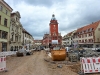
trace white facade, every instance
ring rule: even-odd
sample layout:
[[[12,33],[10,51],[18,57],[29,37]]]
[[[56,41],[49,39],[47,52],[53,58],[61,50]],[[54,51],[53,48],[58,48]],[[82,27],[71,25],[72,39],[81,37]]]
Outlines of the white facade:
[[[34,37],[33,39],[32,35],[30,35],[24,28],[23,30],[23,46],[27,47],[26,48],[27,50],[28,48],[28,50],[33,48],[34,42]]]
[[[86,26],[80,28],[70,34],[70,35],[69,37],[69,32],[66,36],[66,37],[64,35],[63,39],[65,37],[64,42],[65,40],[66,44],[67,46],[69,42],[69,46],[70,45],[72,41],[72,44],[78,43],[79,47],[84,47],[93,48],[91,47],[95,48],[100,47],[100,21],[96,21],[98,22],[95,22]]]
[[[22,29],[23,28],[20,22],[20,17],[21,19],[20,13],[18,11],[16,12],[11,13],[11,19],[10,32],[10,50],[12,51],[16,51],[20,49],[21,47],[22,49],[22,43],[23,39],[22,36],[23,38]]]

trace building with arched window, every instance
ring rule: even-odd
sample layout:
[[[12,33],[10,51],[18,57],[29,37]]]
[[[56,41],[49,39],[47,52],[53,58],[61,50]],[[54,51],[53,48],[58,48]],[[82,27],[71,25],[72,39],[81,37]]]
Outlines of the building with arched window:
[[[10,41],[9,39],[10,45],[10,50],[12,51],[16,51],[22,47],[23,37],[22,33],[23,35],[22,31],[23,27],[21,23],[20,24],[20,19],[21,17],[19,12],[17,11],[12,13],[11,14],[11,19],[10,32]]]

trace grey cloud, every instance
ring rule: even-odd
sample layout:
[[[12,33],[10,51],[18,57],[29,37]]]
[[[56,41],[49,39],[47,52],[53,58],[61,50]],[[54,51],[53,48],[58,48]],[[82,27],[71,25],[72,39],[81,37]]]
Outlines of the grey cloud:
[[[34,6],[44,6],[51,7],[54,3],[63,2],[60,0],[15,0],[17,1],[13,0],[12,0],[10,2],[11,4],[12,2],[13,1],[13,4],[20,4],[22,2],[28,3],[30,6],[30,4]],[[7,2],[9,1],[7,0],[6,0]]]
[[[50,7],[55,3],[61,2],[61,0],[26,0],[26,2],[33,5],[42,6],[46,6]]]
[[[100,20],[100,7],[99,9],[100,4],[100,0],[78,0],[77,2],[74,0],[20,0],[22,1],[18,0],[4,0],[6,1],[10,4],[12,5],[16,5],[16,7],[18,3],[19,5],[21,1],[29,4],[30,5],[35,6],[39,6],[40,9],[43,6],[47,8],[48,10],[44,11],[47,13],[42,12],[45,10],[41,11],[38,10],[38,15],[34,10],[34,12],[32,15],[32,17],[37,17],[36,18],[32,18],[29,16],[25,16],[25,18],[23,14],[25,14],[24,12],[22,15],[21,22],[24,28],[33,35],[34,38],[42,38],[45,32],[49,33],[49,24],[51,17],[52,13],[51,14],[48,12],[51,8],[52,9],[51,12],[53,12],[54,9],[56,13],[55,15],[57,20],[58,20],[59,26],[59,32],[66,32],[67,35],[67,32],[73,30],[71,29],[76,29],[83,26],[99,20]],[[69,6],[72,5],[74,7],[73,5],[77,6],[76,7],[75,9]],[[20,12],[23,10],[17,10]],[[33,15],[34,14],[36,14],[36,15],[33,16]],[[36,29],[39,28],[38,30]],[[13,9],[15,9],[14,7]],[[39,14],[40,14],[41,14],[40,16]]]

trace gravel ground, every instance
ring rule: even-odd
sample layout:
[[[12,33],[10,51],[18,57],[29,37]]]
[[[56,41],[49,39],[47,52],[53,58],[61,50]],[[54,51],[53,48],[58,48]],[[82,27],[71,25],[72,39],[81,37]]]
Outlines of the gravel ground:
[[[65,61],[52,61],[50,57],[47,55],[45,51],[40,51],[38,52],[34,52],[33,55],[21,57],[11,56],[7,57],[7,68],[8,72],[0,72],[0,75],[79,75],[78,73],[80,69],[80,66],[79,62],[72,62],[74,63],[69,62],[67,58],[66,59]],[[98,74],[86,74],[89,75],[100,75],[100,73]]]

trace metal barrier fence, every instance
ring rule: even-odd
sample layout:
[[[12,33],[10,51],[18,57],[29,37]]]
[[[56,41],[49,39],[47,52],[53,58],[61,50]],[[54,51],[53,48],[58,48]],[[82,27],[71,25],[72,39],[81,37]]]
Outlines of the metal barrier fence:
[[[0,72],[3,71],[7,70],[6,69],[6,56],[2,56],[1,58],[0,56]]]
[[[0,73],[2,71],[6,71],[6,56],[12,55],[16,55],[16,51],[8,51],[6,52],[0,52]]]
[[[81,66],[81,71],[84,73],[95,73],[100,72],[100,57],[88,57],[84,58],[86,57],[82,57],[80,58]]]
[[[6,52],[0,52],[0,56],[4,56],[15,55],[16,53],[16,51],[8,51]]]

